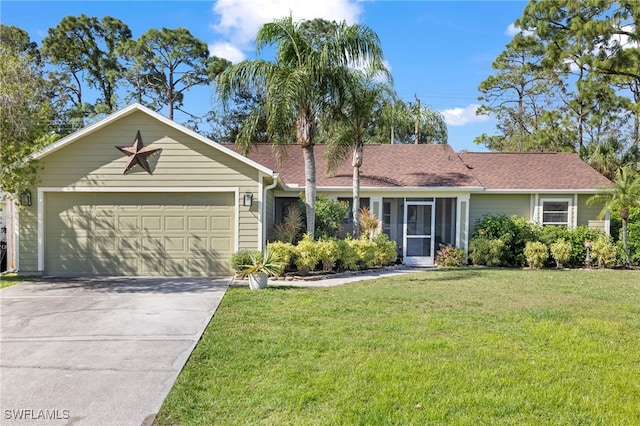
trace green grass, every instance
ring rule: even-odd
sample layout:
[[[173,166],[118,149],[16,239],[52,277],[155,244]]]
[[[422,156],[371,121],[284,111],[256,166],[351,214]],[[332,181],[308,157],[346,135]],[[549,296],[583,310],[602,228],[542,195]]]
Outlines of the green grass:
[[[0,278],[0,289],[15,285],[25,281],[28,281],[34,277],[21,276],[15,275],[5,275],[1,277]]]
[[[640,271],[557,271],[464,269],[427,272],[330,288],[251,290],[231,287],[155,420],[160,425],[224,424],[305,425],[405,425],[444,424],[467,425],[629,425],[640,424]]]

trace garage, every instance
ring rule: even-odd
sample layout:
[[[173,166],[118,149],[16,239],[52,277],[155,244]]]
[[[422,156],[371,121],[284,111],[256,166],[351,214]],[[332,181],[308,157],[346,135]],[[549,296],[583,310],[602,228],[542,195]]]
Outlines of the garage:
[[[50,192],[45,194],[44,252],[45,274],[59,276],[99,275],[174,276],[215,276],[230,275],[229,260],[235,249],[236,235],[235,192]]]

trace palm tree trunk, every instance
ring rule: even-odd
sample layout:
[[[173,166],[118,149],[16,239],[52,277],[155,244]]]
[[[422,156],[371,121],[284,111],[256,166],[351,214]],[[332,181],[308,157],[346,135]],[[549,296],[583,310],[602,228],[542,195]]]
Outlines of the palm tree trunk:
[[[353,198],[352,205],[353,227],[353,237],[358,238],[361,232],[359,220],[360,220],[360,175],[359,170],[363,160],[363,147],[361,144],[357,144],[353,151],[352,165],[353,169]]]
[[[622,237],[623,241],[623,248],[625,256],[625,266],[631,266],[631,262],[627,243],[627,219],[623,218],[622,219],[622,227],[623,233]]]
[[[307,231],[314,239],[315,229],[316,181],[316,172],[313,145],[308,145],[303,147],[303,154],[305,170],[305,200],[307,224]]]

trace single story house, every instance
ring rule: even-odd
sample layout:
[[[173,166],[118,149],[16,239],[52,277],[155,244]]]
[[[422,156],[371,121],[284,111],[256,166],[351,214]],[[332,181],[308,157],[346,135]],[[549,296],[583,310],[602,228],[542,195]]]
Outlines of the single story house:
[[[246,158],[228,145],[219,144],[136,103],[53,143],[34,155],[41,165],[40,182],[23,200],[8,201],[2,210],[7,213],[8,269],[24,274],[40,274],[60,276],[107,275],[131,275],[202,276],[230,275],[230,254],[243,249],[262,249],[286,209],[304,190],[304,174],[301,148],[290,146],[285,162],[277,162],[270,145],[257,146]],[[596,221],[600,207],[586,205],[586,199],[610,182],[571,153],[510,154],[506,153],[455,153],[448,145],[366,145],[361,173],[361,202],[382,220],[382,228],[401,248],[404,262],[411,265],[432,265],[439,243],[450,243],[466,249],[474,221],[488,213],[517,214],[540,224],[581,225],[596,226],[608,231],[608,220]],[[350,202],[352,190],[351,166],[348,162],[331,175],[325,175],[324,146],[315,146],[318,193]]]

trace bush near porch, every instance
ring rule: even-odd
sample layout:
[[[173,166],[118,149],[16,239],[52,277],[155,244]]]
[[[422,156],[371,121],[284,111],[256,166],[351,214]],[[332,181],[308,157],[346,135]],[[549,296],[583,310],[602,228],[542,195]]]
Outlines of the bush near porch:
[[[376,223],[372,228],[378,230],[378,219],[366,209],[362,209],[361,218],[362,234],[360,238],[352,238],[349,234],[343,239],[337,238],[341,233],[341,225],[348,214],[350,208],[347,203],[321,196],[317,198],[316,223],[317,232],[315,241],[309,234],[300,235],[305,222],[302,205],[291,205],[285,214],[282,222],[274,226],[276,241],[268,242],[266,250],[285,265],[284,271],[305,275],[315,271],[331,272],[348,270],[353,271],[386,266],[396,261],[398,255],[396,242],[383,233],[377,233],[371,230],[371,224]],[[241,273],[241,265],[246,264],[246,259],[249,255],[249,251],[239,251],[232,256],[231,263],[237,274]],[[303,194],[300,195],[302,204]]]
[[[296,245],[279,241],[267,243],[267,249],[276,258],[285,264],[285,272],[292,272],[304,275],[314,271],[322,271],[327,272],[348,270],[353,271],[386,266],[395,262],[397,255],[397,246],[395,242],[390,240],[386,234],[381,233],[370,239],[366,236],[356,239],[349,237],[343,240],[335,238],[326,238],[315,240],[306,235]],[[240,274],[242,261],[248,252],[240,251],[232,256],[232,267]]]

